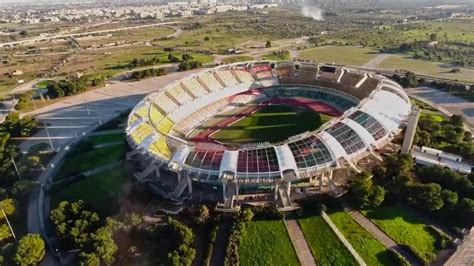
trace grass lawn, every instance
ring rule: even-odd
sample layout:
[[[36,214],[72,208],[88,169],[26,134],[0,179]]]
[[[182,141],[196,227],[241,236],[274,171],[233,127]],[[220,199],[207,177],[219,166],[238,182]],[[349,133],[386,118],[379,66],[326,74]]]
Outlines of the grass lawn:
[[[353,220],[349,214],[343,211],[340,211],[332,213],[327,213],[333,222],[338,228],[357,252],[363,259],[367,265],[397,265],[397,260],[392,253],[388,250],[376,239],[356,222]]]
[[[262,58],[265,60],[291,60],[291,57],[289,52],[287,51],[275,51],[273,52],[265,55],[264,54]]]
[[[57,206],[58,203],[65,200],[74,201],[81,199],[86,203],[91,205],[96,210],[102,210],[106,212],[112,207],[107,204],[116,193],[120,193],[122,185],[131,177],[133,173],[131,168],[125,165],[121,165],[114,168],[85,178],[68,186],[51,196],[51,206]]]
[[[442,63],[438,62],[422,60],[417,60],[413,59],[409,56],[399,55],[393,55],[388,58],[378,65],[378,68],[390,70],[406,70],[411,71],[415,73],[428,75],[443,78],[456,80],[470,82],[474,82],[474,70],[466,68],[461,67],[447,66]],[[449,73],[449,71],[454,68],[458,68],[462,71],[458,73]]]
[[[251,56],[243,55],[235,55],[237,56],[232,56],[223,58],[222,62],[227,64],[232,63],[246,61],[250,61],[255,59]]]
[[[436,245],[437,237],[419,217],[415,214],[395,205],[394,207],[380,207],[362,212],[383,230],[388,235],[397,242],[401,244],[409,245],[416,249],[419,253],[428,258],[428,257],[436,254],[438,250],[437,250]]]
[[[314,60],[321,63],[334,63],[338,64],[359,66],[365,64],[377,55],[377,52],[368,48],[363,48],[351,46],[322,46],[324,47],[319,47],[301,51],[298,57],[299,59],[310,60]]]
[[[265,141],[276,142],[284,140],[289,137],[302,132],[316,129],[331,118],[330,116],[319,114],[313,111],[307,109],[303,110],[290,106],[284,105],[270,105],[263,108],[259,111],[240,120],[213,134],[212,138],[224,143],[234,144]]]
[[[267,220],[269,221],[256,220],[246,224],[242,240],[238,248],[240,261],[240,265],[244,266],[265,265],[299,265],[299,261],[288,234],[285,226],[283,220]]]
[[[51,82],[51,80],[43,80],[37,83],[36,84],[35,86],[39,89],[46,89],[47,87]]]
[[[92,150],[81,153],[76,154],[69,158],[67,158],[61,169],[58,173],[54,178],[56,180],[69,177],[72,175],[80,173],[101,166],[115,162],[121,159],[124,155],[125,145],[115,145]]]
[[[121,133],[117,133],[119,134],[112,134],[104,135],[92,136],[88,138],[87,137],[87,141],[95,145],[102,144],[110,143],[114,142],[125,141],[125,134]]]
[[[299,223],[314,256],[319,265],[338,265],[342,266],[351,265],[358,265],[352,255],[340,241],[332,230],[322,217],[318,215],[299,219]]]

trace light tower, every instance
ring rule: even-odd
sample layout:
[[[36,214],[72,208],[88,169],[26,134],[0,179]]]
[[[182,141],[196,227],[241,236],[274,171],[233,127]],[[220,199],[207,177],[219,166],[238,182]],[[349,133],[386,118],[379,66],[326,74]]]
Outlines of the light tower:
[[[421,111],[416,105],[412,105],[411,112],[408,117],[408,123],[404,139],[401,150],[401,154],[405,154],[409,153],[413,143],[416,132],[416,130]]]

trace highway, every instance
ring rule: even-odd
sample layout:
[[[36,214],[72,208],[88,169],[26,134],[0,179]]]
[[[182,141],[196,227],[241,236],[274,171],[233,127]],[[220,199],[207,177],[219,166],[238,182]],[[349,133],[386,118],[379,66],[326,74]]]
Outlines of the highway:
[[[35,43],[43,41],[47,41],[57,39],[64,39],[72,37],[72,38],[91,35],[103,34],[120,31],[137,29],[142,28],[160,26],[165,26],[180,23],[180,21],[176,21],[172,22],[166,22],[151,24],[119,28],[115,29],[104,30],[87,32],[78,33],[64,34],[60,34],[49,36],[44,36],[24,39],[22,40],[11,42],[0,43],[0,47],[10,47],[19,45],[23,45]]]

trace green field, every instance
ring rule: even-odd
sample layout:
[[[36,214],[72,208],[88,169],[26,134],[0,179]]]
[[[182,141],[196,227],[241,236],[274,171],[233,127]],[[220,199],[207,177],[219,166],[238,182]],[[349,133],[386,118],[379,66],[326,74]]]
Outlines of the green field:
[[[366,263],[368,265],[397,265],[397,261],[393,254],[388,250],[377,240],[356,222],[351,217],[349,214],[343,211],[340,211],[332,213],[328,213],[329,217],[338,228],[353,247]]]
[[[332,118],[329,116],[317,113],[308,109],[300,110],[294,107],[285,105],[270,105],[263,108],[257,112],[242,119],[213,134],[211,137],[220,142],[231,144],[236,144],[267,141],[272,142],[276,142],[284,140],[289,137],[303,132],[316,129],[324,123]]]
[[[299,219],[299,223],[314,256],[319,265],[338,265],[342,266],[351,265],[358,265],[352,255],[338,238],[322,217],[318,215]]]
[[[61,169],[58,173],[54,178],[56,180],[69,177],[73,175],[105,165],[115,162],[123,158],[125,149],[125,145],[115,145],[97,149],[93,149],[85,152],[72,155],[70,158],[66,158],[66,161],[63,165]]]
[[[411,58],[411,56],[397,55],[392,55],[376,67],[389,70],[406,70],[411,71],[415,73],[438,77],[443,78],[456,80],[470,82],[474,81],[474,70],[468,68],[449,66],[444,63],[440,62],[421,60],[416,60]],[[454,68],[458,68],[462,71],[458,73],[449,73],[449,71]]]
[[[92,136],[87,139],[87,141],[95,145],[105,144],[110,143],[116,142],[125,141],[125,134],[121,133],[116,133],[118,134],[114,134],[102,135]]]
[[[234,56],[231,56],[223,58],[222,62],[227,64],[232,63],[238,62],[249,61],[254,60],[254,58],[250,56],[244,55],[238,55]]]
[[[51,201],[51,205],[55,206],[60,202],[66,200],[71,201],[75,201],[80,199],[91,206],[96,210],[101,210],[107,212],[107,209],[112,208],[107,203],[109,199],[121,191],[121,188],[126,181],[133,175],[131,168],[124,165],[119,165],[119,166],[97,174],[86,177],[60,190],[59,192],[52,194]]]
[[[238,249],[240,261],[240,265],[244,266],[265,265],[299,265],[299,261],[288,234],[285,226],[283,220],[258,220],[247,223]]]
[[[321,47],[301,51],[298,57],[300,59],[309,60],[313,60],[320,63],[334,63],[338,64],[359,66],[365,64],[377,55],[377,52],[369,48],[365,48],[350,46],[325,46]]]
[[[397,206],[393,207],[380,207],[362,212],[383,230],[388,235],[398,243],[412,246],[415,249],[424,257],[429,260],[434,256],[435,256],[438,250],[436,247],[437,237],[422,220],[413,213]]]

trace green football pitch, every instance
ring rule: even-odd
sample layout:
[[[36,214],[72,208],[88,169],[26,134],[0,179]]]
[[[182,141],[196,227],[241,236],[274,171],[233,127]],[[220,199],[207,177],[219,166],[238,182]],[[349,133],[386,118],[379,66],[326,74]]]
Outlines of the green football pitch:
[[[254,113],[212,134],[210,137],[215,140],[230,145],[234,145],[246,143],[251,143],[268,141],[272,143],[282,141],[291,136],[307,131],[315,130],[333,117],[318,113],[308,109],[285,105],[269,105]]]

